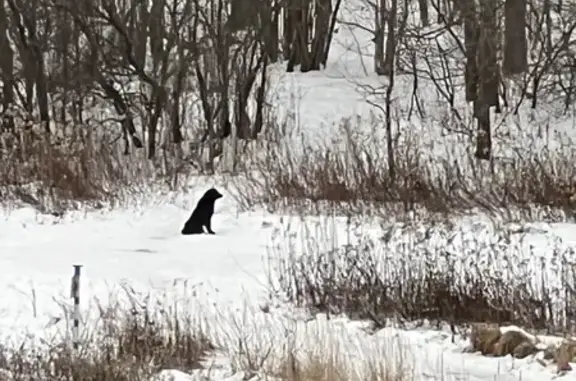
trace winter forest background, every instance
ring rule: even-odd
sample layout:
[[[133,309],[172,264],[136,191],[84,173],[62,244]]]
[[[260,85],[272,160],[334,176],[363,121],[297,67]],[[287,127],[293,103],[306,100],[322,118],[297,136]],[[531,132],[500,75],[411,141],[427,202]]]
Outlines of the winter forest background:
[[[0,0],[0,212],[0,379],[151,380],[164,370],[205,371],[209,376],[170,378],[176,380],[396,380],[547,381],[576,360],[576,328],[576,152],[575,147],[576,1],[559,0]],[[528,358],[492,357],[464,351],[471,342],[465,331],[472,322],[495,323],[499,334],[513,325],[556,345],[550,362],[532,342]],[[215,204],[214,235],[182,236],[180,230],[200,196],[214,186],[225,196]],[[82,265],[82,281],[70,284],[71,265]]]
[[[515,140],[514,130],[542,137],[552,127],[569,133],[574,103],[576,3],[560,0],[489,0],[485,1],[411,0],[332,0],[173,0],[129,1],[7,0],[0,3],[0,57],[2,120],[0,187],[4,196],[39,205],[48,192],[51,199],[90,200],[106,198],[145,179],[162,178],[175,187],[183,174],[223,172],[250,173],[253,185],[268,193],[266,200],[303,197],[314,200],[345,201],[360,197],[374,201],[426,202],[437,207],[489,198],[496,206],[533,203],[565,206],[572,201],[572,170],[570,149],[554,157],[533,151],[535,140],[524,141],[496,156],[499,136]],[[295,155],[296,148],[280,147],[298,121],[295,101],[275,99],[274,90],[281,77],[303,73],[301,79],[330,68],[329,56],[347,40],[346,51],[354,50],[364,72],[340,75],[353,84],[371,109],[370,118],[333,121],[338,126],[334,136],[344,141],[344,155],[333,155],[338,144],[333,140],[320,146],[301,142],[305,155]],[[414,138],[436,131],[462,149],[461,156],[425,152],[411,139],[406,139],[408,129]],[[518,178],[534,177],[535,186],[517,182],[510,175],[512,170]],[[362,131],[374,150],[370,151],[358,135]],[[429,161],[442,157],[441,165],[428,168]],[[268,174],[256,182],[254,171]],[[297,126],[304,130],[318,126]]]

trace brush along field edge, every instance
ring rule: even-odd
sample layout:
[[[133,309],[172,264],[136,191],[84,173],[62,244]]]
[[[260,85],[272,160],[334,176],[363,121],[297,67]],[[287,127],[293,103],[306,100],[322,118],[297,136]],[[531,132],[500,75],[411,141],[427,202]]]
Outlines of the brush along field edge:
[[[284,138],[253,144],[251,166],[243,169],[243,176],[232,179],[234,196],[245,209],[261,206],[280,213],[288,211],[303,214],[325,214],[329,212],[383,216],[400,216],[408,212],[458,214],[464,212],[485,213],[511,220],[519,218],[533,220],[572,220],[576,203],[576,169],[572,164],[576,159],[576,154],[568,143],[552,149],[529,143],[530,137],[518,138],[515,144],[508,138],[500,144],[502,154],[490,163],[477,161],[468,150],[469,140],[456,134],[436,138],[435,133],[424,134],[418,129],[439,130],[437,124],[415,128],[408,125],[395,134],[393,148],[394,164],[391,168],[381,127],[382,121],[375,117],[342,120],[333,128],[337,137],[310,139]],[[286,128],[281,125],[289,122],[276,122],[278,131]]]
[[[312,325],[287,319],[281,314],[264,313],[246,305],[241,317],[236,311],[203,306],[190,300],[182,300],[186,305],[166,301],[159,295],[141,293],[124,284],[106,302],[96,299],[90,300],[90,306],[85,310],[78,349],[74,350],[70,344],[67,328],[72,324],[67,320],[73,315],[62,302],[64,321],[54,321],[52,326],[36,336],[9,341],[5,338],[0,355],[0,372],[5,380],[20,380],[32,377],[46,380],[79,379],[92,381],[117,380],[135,381],[153,378],[168,371],[179,371],[184,374],[201,375],[211,380],[223,379],[232,374],[244,374],[243,379],[255,377],[279,377],[285,380],[383,380],[408,380],[410,372],[406,353],[394,339],[380,341],[376,347],[371,343],[366,344],[358,334],[321,320]],[[246,320],[249,315],[254,319]]]

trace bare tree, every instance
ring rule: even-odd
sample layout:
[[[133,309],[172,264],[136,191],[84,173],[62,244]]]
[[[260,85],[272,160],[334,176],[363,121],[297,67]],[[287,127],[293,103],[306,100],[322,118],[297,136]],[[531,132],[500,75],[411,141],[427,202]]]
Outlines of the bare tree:
[[[386,59],[385,50],[385,30],[387,18],[386,16],[387,12],[387,0],[377,0],[374,9],[375,22],[374,39],[375,46],[374,71],[381,76],[385,74]]]
[[[480,30],[478,19],[478,14],[474,0],[463,0],[461,4],[463,16],[464,24],[465,56],[466,55],[465,71],[466,93],[466,101],[471,102],[477,100],[478,78],[478,67],[476,59],[478,50]]]
[[[492,142],[490,118],[490,107],[499,105],[499,97],[498,93],[499,85],[499,79],[498,75],[499,71],[497,60],[497,28],[496,24],[497,10],[497,0],[486,0],[480,4],[480,30],[479,45],[476,60],[478,64],[479,76],[478,96],[474,103],[474,110],[478,125],[476,150],[475,155],[478,159],[488,160],[491,158],[492,146]]]
[[[327,60],[334,31],[337,16],[342,0],[337,0],[334,7],[331,0],[284,0],[283,12],[284,16],[284,42],[283,46],[284,56],[288,61],[287,72],[293,71],[296,65],[300,65],[300,72],[306,72],[312,70],[320,70],[321,65],[325,65]]]
[[[4,128],[10,131],[14,131],[14,120],[11,114],[11,109],[14,105],[14,54],[8,38],[9,30],[9,23],[4,1],[0,2],[0,3],[0,53],[2,56],[0,63],[0,67],[3,85],[3,99],[2,97],[3,113],[2,128],[0,128],[0,133]]]
[[[200,142],[208,144],[208,170],[213,169],[213,159],[223,153],[223,141],[229,137],[233,138],[234,160],[238,138],[242,140],[256,138],[262,128],[262,110],[265,100],[263,95],[266,90],[265,72],[272,55],[270,44],[274,42],[266,34],[270,29],[269,20],[277,16],[277,10],[271,6],[249,8],[252,15],[246,15],[252,23],[242,23],[240,31],[234,17],[230,18],[225,2],[221,0],[212,0],[203,6],[197,1],[195,5],[196,16],[194,29],[202,51],[197,52],[194,64],[197,85],[199,90],[203,116],[204,128]],[[250,107],[253,103],[256,111],[251,115]],[[256,88],[256,82],[261,72],[260,85]],[[231,21],[234,28],[230,29]]]
[[[34,113],[34,104],[37,104],[40,120],[44,125],[45,131],[50,133],[50,118],[48,102],[48,93],[44,53],[45,52],[52,26],[48,18],[49,10],[44,2],[36,4],[19,0],[7,0],[12,16],[13,34],[17,43],[20,59],[22,63],[26,91],[25,106],[30,115]],[[37,103],[33,99],[36,94]],[[39,24],[38,18],[42,19]]]
[[[396,34],[398,11],[398,0],[390,0],[390,8],[388,12],[387,23],[388,26],[387,31],[386,45],[385,58],[382,67],[379,67],[380,71],[377,71],[377,74],[382,75],[387,75],[391,76],[394,69],[394,65],[396,53],[397,46],[396,41],[397,37]]]
[[[119,117],[118,121],[122,127],[125,145],[125,154],[129,153],[129,137],[136,148],[143,148],[142,142],[137,136],[136,126],[130,104],[118,88],[117,84],[126,79],[131,71],[141,68],[141,64],[133,68],[126,68],[125,54],[134,59],[131,45],[125,45],[122,54],[118,54],[117,41],[115,40],[116,34],[110,31],[104,33],[102,25],[109,25],[110,21],[118,23],[114,18],[114,3],[108,3],[102,9],[98,9],[92,4],[88,2],[73,2],[66,0],[57,4],[71,14],[76,25],[87,42],[87,58],[83,66],[90,74],[90,80],[96,83],[103,90],[103,98],[111,103]]]
[[[520,74],[525,72],[528,68],[526,30],[526,0],[505,0],[505,39],[504,48],[503,71],[506,74]]]
[[[427,27],[430,25],[429,14],[428,0],[418,0],[418,3],[420,15],[420,20],[423,27]]]

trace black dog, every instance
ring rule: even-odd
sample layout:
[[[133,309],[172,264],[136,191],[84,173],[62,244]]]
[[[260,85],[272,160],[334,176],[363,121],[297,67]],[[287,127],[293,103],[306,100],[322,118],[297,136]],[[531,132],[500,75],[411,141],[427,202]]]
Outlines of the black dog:
[[[205,226],[209,234],[216,234],[211,228],[211,219],[214,212],[214,205],[216,200],[223,197],[215,188],[211,188],[206,192],[198,202],[190,217],[186,222],[181,232],[183,235],[200,234],[204,233],[203,227]]]

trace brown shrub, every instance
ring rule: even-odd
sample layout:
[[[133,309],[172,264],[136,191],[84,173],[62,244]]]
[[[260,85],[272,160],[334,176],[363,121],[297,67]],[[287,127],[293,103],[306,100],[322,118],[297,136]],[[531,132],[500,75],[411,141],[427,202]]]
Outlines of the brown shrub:
[[[159,180],[163,180],[167,184],[172,185],[176,177],[183,171],[183,167],[176,164],[176,156],[157,163],[147,160],[143,151],[136,150],[128,155],[124,154],[122,148],[112,137],[105,134],[90,133],[92,129],[99,131],[95,126],[66,126],[57,134],[48,135],[33,128],[20,129],[15,133],[5,133],[0,136],[0,158],[2,162],[0,169],[0,197],[4,203],[11,201],[32,206],[44,213],[60,213],[65,210],[83,204],[99,207],[102,202],[116,201],[135,194],[140,195]]]
[[[576,153],[568,144],[555,150],[510,148],[514,153],[508,158],[496,158],[490,163],[478,161],[465,150],[471,143],[467,140],[446,139],[444,152],[437,153],[422,147],[421,138],[403,132],[394,142],[394,165],[392,169],[385,148],[387,143],[382,136],[380,125],[375,120],[373,129],[367,134],[365,126],[344,120],[338,130],[342,141],[321,143],[313,147],[304,142],[299,144],[280,141],[266,148],[264,156],[256,165],[256,170],[248,176],[248,184],[238,184],[237,198],[246,209],[260,203],[273,210],[292,209],[302,214],[321,213],[332,210],[342,214],[384,214],[387,218],[392,214],[404,214],[409,210],[449,213],[479,210],[512,218],[519,214],[523,217],[538,218],[543,216],[534,216],[535,208],[549,214],[552,208],[565,218],[574,216],[572,211],[576,204],[576,168],[572,164],[576,159]]]
[[[169,314],[163,310],[152,310],[150,306],[135,306],[126,309],[117,305],[101,311],[100,317],[94,327],[87,329],[77,349],[73,349],[68,342],[54,341],[40,346],[36,343],[24,341],[19,347],[3,347],[0,356],[0,374],[4,381],[20,381],[38,379],[49,381],[75,380],[96,381],[134,381],[147,380],[165,369],[177,369],[185,372],[202,367],[201,361],[214,348],[202,330],[190,320]]]
[[[515,330],[510,330],[503,333],[498,325],[478,323],[473,323],[471,329],[470,339],[472,346],[472,350],[481,352],[484,355],[491,355],[499,357],[509,355],[521,359],[537,352],[536,343],[523,332]]]
[[[345,313],[352,318],[372,320],[378,328],[387,325],[387,319],[393,318],[400,322],[450,322],[454,327],[474,321],[513,325],[553,333],[563,332],[572,328],[573,314],[572,303],[576,298],[575,290],[576,276],[572,263],[576,257],[573,249],[555,242],[546,250],[554,252],[554,261],[547,263],[528,246],[524,247],[516,233],[508,230],[476,230],[473,234],[468,230],[447,224],[424,221],[422,225],[415,223],[386,228],[382,237],[358,236],[350,226],[346,234],[352,243],[334,248],[325,247],[325,242],[334,242],[335,236],[330,232],[316,240],[317,235],[292,238],[292,232],[278,235],[279,245],[272,246],[269,258],[269,277],[272,288],[295,304],[333,314]],[[294,239],[302,239],[305,252],[301,255],[294,253]],[[544,276],[550,272],[559,278]]]

